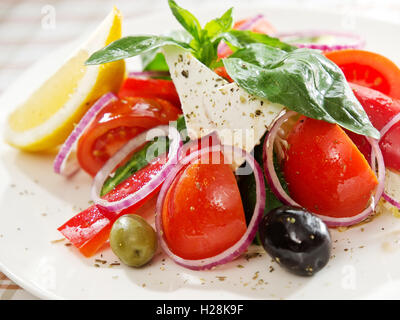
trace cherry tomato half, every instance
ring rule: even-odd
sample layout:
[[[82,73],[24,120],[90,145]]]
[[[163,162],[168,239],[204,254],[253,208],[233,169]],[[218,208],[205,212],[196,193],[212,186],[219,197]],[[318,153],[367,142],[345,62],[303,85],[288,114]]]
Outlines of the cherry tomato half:
[[[343,50],[328,52],[324,53],[326,57],[331,60],[341,68],[348,81],[354,83],[379,91],[394,98],[400,99],[400,69],[389,59],[379,54],[367,51],[361,50],[347,49],[349,50]]]
[[[236,180],[231,168],[228,164],[211,164],[194,162],[181,171],[175,179],[168,192],[164,201],[162,216],[163,228],[167,243],[171,251],[180,257],[193,260],[207,258],[222,252],[230,247],[238,241],[246,231],[246,222],[242,203]]]
[[[78,142],[77,155],[80,166],[87,172],[93,176],[97,173],[107,160],[118,150],[131,139],[141,132],[156,126],[163,124],[167,124],[171,121],[176,120],[180,114],[180,110],[167,101],[156,98],[148,98],[129,97],[112,102],[101,111],[96,117],[93,122],[86,130]]]
[[[350,84],[351,87],[354,93],[366,112],[371,122],[376,129],[380,130],[396,115],[400,112],[400,100],[395,100],[377,91],[355,84]],[[400,122],[398,122],[381,138],[380,147],[387,167],[400,171]],[[351,133],[349,135],[363,153],[369,157],[371,148],[363,136],[357,136]]]
[[[350,217],[362,212],[367,206],[376,187],[378,182],[367,161],[351,140],[339,126],[322,121],[301,117],[289,134],[287,139],[289,146],[283,165],[284,173],[288,186],[290,194],[295,201],[310,211],[318,214],[335,217]]]
[[[119,98],[135,97],[158,98],[163,99],[168,101],[176,107],[180,107],[181,103],[177,92],[175,86],[171,80],[159,79],[148,79],[129,77],[124,81],[118,94]]]

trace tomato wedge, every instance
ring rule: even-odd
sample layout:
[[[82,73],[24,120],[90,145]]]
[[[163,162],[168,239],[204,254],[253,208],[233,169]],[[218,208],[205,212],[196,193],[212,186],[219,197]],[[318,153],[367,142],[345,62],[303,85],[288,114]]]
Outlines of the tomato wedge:
[[[347,49],[349,50],[343,50],[328,52],[324,53],[326,57],[338,65],[342,70],[348,81],[357,84],[379,91],[394,98],[400,99],[400,69],[389,59],[379,54],[367,51],[361,50]]]
[[[400,101],[396,100],[377,91],[355,84],[350,84],[351,87],[355,95],[363,107],[374,127],[380,130],[396,115],[400,113]],[[400,122],[392,127],[381,139],[380,143],[380,147],[387,167],[400,171]],[[363,136],[357,136],[356,134],[350,133],[349,135],[366,157],[369,158],[371,148]]]
[[[339,126],[322,121],[301,117],[289,134],[287,140],[289,146],[283,165],[283,170],[285,178],[288,183],[289,192],[292,198],[302,206],[312,212],[322,215],[334,217],[350,217],[362,212],[367,206],[378,183],[377,179],[365,158],[351,140]]]
[[[165,199],[162,213],[163,229],[168,246],[172,252],[182,258],[195,260],[210,257],[222,252],[230,247],[238,241],[246,231],[246,222],[242,202],[236,180],[231,168],[228,164],[211,164],[194,162],[181,171],[177,176],[168,191]],[[215,156],[209,153],[210,157]]]
[[[89,257],[96,253],[104,244],[108,240],[110,231],[113,224],[117,218],[124,214],[133,213],[159,191],[158,188],[140,202],[124,210],[117,214],[106,210],[99,206],[93,205],[76,215],[60,227],[58,229],[74,246],[78,248],[83,255]],[[120,184],[112,191],[102,198],[112,201],[120,200],[133,193],[139,190],[157,174],[162,168],[165,162],[165,158],[159,157],[154,160],[145,167]]]
[[[181,106],[180,100],[177,92],[175,86],[171,80],[159,79],[147,79],[141,78],[129,77],[124,81],[118,94],[120,98],[134,97],[157,98],[164,99],[172,104],[177,107]]]
[[[86,130],[78,142],[77,155],[80,166],[90,175],[94,176],[112,155],[131,139],[141,132],[156,126],[163,124],[168,124],[169,122],[177,119],[181,111],[166,100],[155,98],[128,97],[109,103],[96,117],[93,122]]]

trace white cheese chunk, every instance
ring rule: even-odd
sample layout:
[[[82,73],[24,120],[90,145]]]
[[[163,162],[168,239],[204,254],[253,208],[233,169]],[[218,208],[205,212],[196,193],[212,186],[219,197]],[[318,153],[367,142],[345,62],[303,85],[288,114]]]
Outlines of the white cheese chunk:
[[[205,66],[190,53],[176,46],[166,46],[163,50],[172,78],[180,98],[188,132],[190,138],[195,139],[203,137],[211,132],[216,131],[222,143],[226,145],[233,145],[249,152],[257,145],[269,126],[285,106],[258,98],[249,94],[235,83],[230,83]]]

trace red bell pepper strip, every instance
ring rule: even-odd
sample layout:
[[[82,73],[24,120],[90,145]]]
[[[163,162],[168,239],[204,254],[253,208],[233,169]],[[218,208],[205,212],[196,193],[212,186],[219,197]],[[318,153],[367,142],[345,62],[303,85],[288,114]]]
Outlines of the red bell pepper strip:
[[[145,203],[149,199],[160,190],[155,190],[144,199],[130,207],[118,213],[110,212],[97,205],[93,205],[76,215],[57,229],[76,247],[77,247],[84,256],[89,257],[95,254],[104,244],[108,239],[111,228],[116,219],[124,214],[133,213]],[[113,190],[104,196],[105,200],[116,201],[124,198],[128,195],[133,193],[139,190],[157,174],[162,168],[165,162],[165,157],[159,157],[152,161],[145,167],[120,184]]]

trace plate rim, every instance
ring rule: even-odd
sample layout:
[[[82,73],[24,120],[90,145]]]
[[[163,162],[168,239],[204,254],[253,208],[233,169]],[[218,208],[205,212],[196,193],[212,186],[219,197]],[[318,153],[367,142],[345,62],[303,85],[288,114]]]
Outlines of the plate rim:
[[[39,299],[62,300],[67,299],[59,295],[48,289],[43,288],[37,285],[31,280],[26,281],[20,276],[14,272],[0,260],[0,271],[4,273],[8,278],[19,286]],[[288,3],[284,5],[270,5],[266,3],[250,3],[250,8],[266,8],[270,7],[275,9],[290,10],[290,11],[315,12],[315,11],[328,14],[340,16],[340,12],[332,12],[327,8],[322,8],[312,9],[307,7],[303,8],[298,8],[292,3]],[[378,21],[390,25],[400,25],[400,21],[388,21],[380,19],[381,18],[366,17],[358,13],[356,16],[371,21]],[[213,9],[215,11],[215,6],[208,5],[198,9],[204,12]],[[154,14],[148,12],[142,15],[141,19],[145,19],[150,17]],[[223,6],[219,3],[216,7],[218,9]],[[243,6],[235,3],[235,8]],[[8,89],[8,88],[1,94],[3,95]],[[222,4],[226,4],[225,2],[221,2]]]

